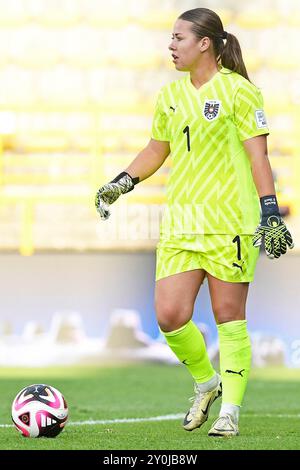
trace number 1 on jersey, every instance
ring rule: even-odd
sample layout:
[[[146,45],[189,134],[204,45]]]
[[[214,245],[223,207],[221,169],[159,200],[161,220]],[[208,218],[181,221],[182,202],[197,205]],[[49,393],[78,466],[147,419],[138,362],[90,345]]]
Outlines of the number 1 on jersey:
[[[241,245],[240,236],[237,235],[232,241],[232,243],[237,243],[237,259],[240,260],[241,260]]]
[[[189,126],[186,126],[184,130],[183,129],[183,133],[186,133],[187,135],[187,148],[189,152],[191,150],[190,145],[190,133]]]

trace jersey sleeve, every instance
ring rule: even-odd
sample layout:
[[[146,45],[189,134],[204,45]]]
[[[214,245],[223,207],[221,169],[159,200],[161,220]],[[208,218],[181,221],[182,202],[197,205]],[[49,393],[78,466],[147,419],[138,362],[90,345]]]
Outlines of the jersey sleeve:
[[[259,89],[250,83],[244,85],[239,88],[235,96],[234,105],[234,118],[240,140],[244,141],[253,137],[261,135],[268,135],[269,131],[264,111],[263,97]]]
[[[168,113],[167,115],[166,106],[164,100],[164,93],[163,88],[159,93],[156,104],[152,124],[152,128],[151,137],[156,140],[161,141],[170,141],[169,124]]]

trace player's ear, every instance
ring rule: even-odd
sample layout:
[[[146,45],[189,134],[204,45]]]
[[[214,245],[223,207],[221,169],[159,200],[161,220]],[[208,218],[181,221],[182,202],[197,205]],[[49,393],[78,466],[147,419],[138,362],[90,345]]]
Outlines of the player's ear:
[[[210,38],[208,37],[203,37],[199,42],[200,52],[204,52],[209,49],[211,42]]]

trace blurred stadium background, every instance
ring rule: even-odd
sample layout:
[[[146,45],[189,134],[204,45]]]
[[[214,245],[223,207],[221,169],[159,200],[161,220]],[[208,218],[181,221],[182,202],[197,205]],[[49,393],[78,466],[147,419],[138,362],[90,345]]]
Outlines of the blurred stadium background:
[[[270,129],[269,150],[281,209],[295,240],[296,248],[277,262],[269,262],[262,253],[249,297],[248,315],[254,350],[253,361],[256,366],[281,365],[300,367],[299,273],[300,209],[300,67],[299,63],[300,7],[298,0],[255,0],[251,2],[230,0],[109,0],[0,0],[0,275],[1,279],[0,366],[37,366],[93,362],[99,364],[112,360],[150,360],[174,363],[175,359],[159,337],[153,306],[155,251],[165,196],[165,185],[170,165],[168,161],[159,171],[114,206],[111,219],[104,223],[100,221],[94,208],[94,195],[97,188],[123,170],[148,141],[157,92],[163,84],[182,76],[175,71],[167,50],[175,18],[185,10],[201,6],[213,9],[219,13],[226,29],[239,37],[250,78],[262,89]],[[196,305],[195,317],[206,336],[211,356],[217,358],[217,337],[205,284]]]

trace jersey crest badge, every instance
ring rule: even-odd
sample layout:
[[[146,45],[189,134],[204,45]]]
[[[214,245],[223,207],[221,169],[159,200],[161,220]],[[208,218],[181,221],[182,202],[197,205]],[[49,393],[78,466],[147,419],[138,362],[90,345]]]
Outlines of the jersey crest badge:
[[[211,121],[217,118],[218,117],[221,105],[221,102],[216,100],[206,100],[204,106],[203,114],[205,118],[209,121]]]

